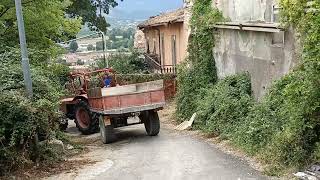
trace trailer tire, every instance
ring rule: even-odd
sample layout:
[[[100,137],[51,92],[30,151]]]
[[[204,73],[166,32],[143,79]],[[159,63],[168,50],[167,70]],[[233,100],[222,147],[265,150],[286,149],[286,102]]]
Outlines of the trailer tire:
[[[104,121],[102,117],[103,116],[100,116],[99,121],[100,131],[101,139],[104,144],[108,144],[114,142],[116,138],[114,132],[114,126],[112,125],[105,125]]]
[[[75,105],[75,122],[76,126],[81,133],[85,135],[89,135],[98,132],[99,127],[97,118],[95,116],[90,110],[88,103],[84,101],[80,101],[79,103]]]
[[[146,131],[149,136],[157,136],[159,134],[160,130],[160,122],[158,114],[159,113],[154,111],[150,110],[152,111],[147,111],[142,114],[142,119],[144,123]]]

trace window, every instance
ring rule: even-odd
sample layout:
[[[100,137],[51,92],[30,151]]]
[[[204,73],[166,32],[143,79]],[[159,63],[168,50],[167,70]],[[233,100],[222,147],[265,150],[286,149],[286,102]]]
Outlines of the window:
[[[272,16],[271,21],[275,23],[281,22],[280,21],[280,12],[282,8],[278,5],[276,4],[272,6]]]

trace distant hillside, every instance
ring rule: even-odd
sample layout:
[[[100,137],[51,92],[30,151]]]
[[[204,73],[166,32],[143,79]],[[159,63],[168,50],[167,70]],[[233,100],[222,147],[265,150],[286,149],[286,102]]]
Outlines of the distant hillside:
[[[110,14],[106,15],[108,23],[111,25],[110,29],[117,28],[135,28],[139,22],[143,21],[147,19],[151,16],[159,15],[161,13],[171,11],[179,8],[183,6],[183,0],[123,0],[123,2],[119,1],[119,6],[116,7],[110,10]],[[85,26],[78,35],[77,37],[87,35],[93,33]]]

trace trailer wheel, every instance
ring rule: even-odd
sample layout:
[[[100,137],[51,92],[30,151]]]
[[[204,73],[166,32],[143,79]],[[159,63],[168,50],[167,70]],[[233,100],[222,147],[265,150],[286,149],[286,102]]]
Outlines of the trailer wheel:
[[[144,122],[145,127],[146,131],[149,136],[157,136],[159,134],[160,130],[160,122],[158,114],[158,112],[152,111],[145,111],[147,112],[143,112],[141,117],[143,122]]]
[[[86,135],[92,134],[97,132],[98,130],[98,123],[97,119],[93,113],[90,110],[88,103],[84,101],[80,101],[79,103],[75,105],[75,121],[76,125],[80,132]]]
[[[100,129],[101,139],[104,144],[108,144],[114,142],[116,138],[115,137],[114,130],[114,126],[112,125],[105,125],[105,123],[102,115],[101,117],[100,115],[99,119],[99,123]]]

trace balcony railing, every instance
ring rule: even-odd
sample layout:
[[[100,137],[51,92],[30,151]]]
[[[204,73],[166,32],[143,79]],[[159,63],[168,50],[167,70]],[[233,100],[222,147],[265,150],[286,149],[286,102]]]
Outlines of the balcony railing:
[[[172,65],[165,65],[161,67],[161,73],[164,74],[176,74],[177,70],[176,66]]]
[[[167,74],[176,74],[177,70],[175,65],[161,65],[160,58],[158,55],[153,55],[145,53],[145,55],[146,61],[149,67],[152,71],[156,73]]]

